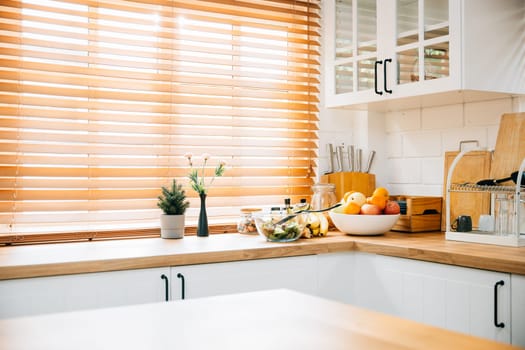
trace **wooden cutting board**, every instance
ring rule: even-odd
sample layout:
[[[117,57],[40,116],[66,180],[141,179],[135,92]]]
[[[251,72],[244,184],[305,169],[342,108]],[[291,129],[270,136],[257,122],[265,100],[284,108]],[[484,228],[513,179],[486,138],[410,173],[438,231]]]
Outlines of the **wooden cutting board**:
[[[525,157],[525,112],[519,113],[504,114],[501,117],[491,169],[489,178],[496,179],[508,177],[514,171],[518,170],[522,161]],[[505,185],[512,185],[514,182],[506,182]]]
[[[457,164],[452,177],[452,183],[475,183],[480,180],[490,178],[492,155],[492,151],[472,151],[465,154]],[[490,193],[451,193],[450,198],[451,218],[451,222],[460,215],[469,215],[472,217],[473,227],[477,229],[480,214],[486,214],[490,212]],[[446,206],[447,178],[449,169],[456,156],[460,153],[459,151],[445,152],[444,166],[443,199],[442,220],[441,227],[444,232],[446,229]]]

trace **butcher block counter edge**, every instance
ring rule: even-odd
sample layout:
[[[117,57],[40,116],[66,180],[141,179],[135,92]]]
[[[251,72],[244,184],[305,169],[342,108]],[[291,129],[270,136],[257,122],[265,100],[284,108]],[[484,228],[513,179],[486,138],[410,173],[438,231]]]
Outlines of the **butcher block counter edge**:
[[[334,252],[357,251],[488,270],[525,275],[525,247],[519,248],[451,241],[446,240],[443,232],[423,233],[400,233],[390,232],[380,236],[352,236],[332,231],[327,237],[300,240],[289,243],[278,243],[266,242],[262,237],[238,234],[218,234],[207,237],[190,236],[175,240],[156,238],[49,244],[0,247],[0,280],[134,269],[201,264],[321,254]]]
[[[29,317],[0,320],[0,338],[7,349],[64,349],[72,346],[79,350],[99,348],[110,349],[119,348],[132,350],[148,348],[165,349],[269,349],[319,348],[326,349],[431,349],[474,349],[478,350],[519,349],[513,346],[442,329],[332,301],[287,290],[272,290],[267,291],[228,295],[164,303],[158,303]],[[26,336],[31,329],[31,336]]]

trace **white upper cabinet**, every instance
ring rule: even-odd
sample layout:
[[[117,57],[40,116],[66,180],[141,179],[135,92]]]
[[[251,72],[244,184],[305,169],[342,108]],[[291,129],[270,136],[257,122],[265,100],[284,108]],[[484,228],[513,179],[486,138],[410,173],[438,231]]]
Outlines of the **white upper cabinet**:
[[[523,43],[525,34],[525,2],[521,0],[494,1],[487,0],[326,0],[324,4],[325,103],[327,107],[352,106],[366,106],[372,103],[394,104],[399,101],[429,104],[451,103],[450,98],[459,98],[465,101],[486,98],[487,94],[504,95],[525,94],[525,72]]]

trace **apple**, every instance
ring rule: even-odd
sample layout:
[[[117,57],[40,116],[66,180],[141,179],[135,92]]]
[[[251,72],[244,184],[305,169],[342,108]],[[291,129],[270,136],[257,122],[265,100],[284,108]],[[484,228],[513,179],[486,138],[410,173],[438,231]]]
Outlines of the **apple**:
[[[373,204],[366,203],[361,206],[360,214],[367,215],[377,215],[381,214],[381,210],[380,207],[374,204]]]
[[[384,209],[384,214],[399,214],[400,212],[400,207],[397,201],[389,200],[388,200]]]
[[[366,197],[363,193],[359,192],[354,192],[350,194],[347,199],[347,203],[354,203],[358,205],[360,207],[364,204],[366,203]]]

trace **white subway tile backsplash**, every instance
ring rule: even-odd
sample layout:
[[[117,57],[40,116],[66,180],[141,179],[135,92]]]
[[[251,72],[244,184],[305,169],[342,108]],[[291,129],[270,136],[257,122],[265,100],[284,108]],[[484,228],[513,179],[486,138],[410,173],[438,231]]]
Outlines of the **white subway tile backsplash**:
[[[442,132],[442,142],[443,146],[442,153],[449,151],[458,151],[460,146],[460,141],[471,140],[477,140],[479,143],[479,147],[484,148],[488,147],[487,142],[487,128],[479,127],[473,127],[469,128],[453,129],[447,130]],[[469,149],[473,146],[468,145]]]
[[[380,133],[384,133],[384,147],[379,147],[373,170],[376,175],[376,186],[385,186],[394,194],[442,196],[444,171],[443,156],[446,151],[457,151],[461,140],[477,140],[481,148],[494,149],[496,142],[501,114],[525,111],[525,98],[502,98],[502,99],[392,112],[384,113],[384,130],[381,124],[370,123],[370,114],[360,114],[368,112],[341,110],[323,110],[320,123],[319,162],[319,171],[324,172],[328,167],[328,156],[326,150],[326,143],[345,144],[353,143],[365,148],[374,146],[373,142],[382,142]],[[471,143],[465,149],[474,148]]]
[[[452,128],[458,128],[463,126],[463,105],[459,104],[451,105],[436,107],[426,108],[422,110],[422,129],[429,130],[440,130]]]
[[[505,113],[510,113],[513,111],[512,98],[504,98],[506,99],[501,99],[486,101],[469,103],[465,105],[464,114],[465,112],[465,122],[466,126],[486,126],[499,125],[501,115]]]
[[[395,159],[390,159],[388,162],[389,183],[408,184],[417,184],[421,182],[421,160],[414,158],[397,158]]]
[[[385,139],[386,145],[385,149],[387,154],[385,155],[390,158],[395,157],[402,157],[403,153],[403,141],[402,134],[398,133],[393,133],[395,134],[388,134]]]
[[[386,132],[396,132],[416,130],[420,129],[421,127],[420,109],[411,109],[406,111],[394,112],[386,113],[385,121],[386,123]]]
[[[387,184],[386,186],[389,190],[391,194],[396,195],[410,195],[431,196],[442,196],[442,187],[439,185],[431,185],[409,184]]]
[[[417,131],[403,134],[403,157],[439,157],[441,154],[441,134],[438,132],[429,132],[427,131],[423,132]]]
[[[443,183],[444,173],[444,157],[438,157],[436,158],[426,158],[421,160],[421,180],[424,185],[440,185]]]

